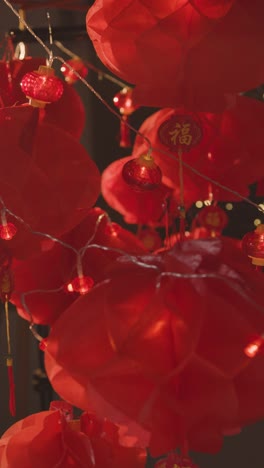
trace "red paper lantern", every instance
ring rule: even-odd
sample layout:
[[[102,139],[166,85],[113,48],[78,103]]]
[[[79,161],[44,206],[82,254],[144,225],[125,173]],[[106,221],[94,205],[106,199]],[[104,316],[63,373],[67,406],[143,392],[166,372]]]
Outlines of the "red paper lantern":
[[[245,235],[242,241],[242,247],[250,259],[253,265],[262,267],[264,264],[264,225],[260,223],[254,231],[249,233]]]
[[[48,468],[55,466],[59,468],[74,467],[103,468],[144,468],[146,456],[143,450],[124,448],[119,445],[117,432],[118,428],[108,420],[101,421],[94,414],[83,414],[80,420],[71,420],[69,412],[65,413],[65,403],[55,402],[54,410],[36,413],[18,422],[5,432],[1,438],[0,455],[0,465],[10,468],[38,466],[40,468]]]
[[[48,340],[46,355],[46,368],[54,388],[62,397],[84,409],[91,407],[128,426],[127,436],[138,438],[138,443],[148,444],[153,455],[161,454],[177,447],[182,448],[188,446],[190,450],[214,452],[220,449],[223,436],[237,428],[262,418],[264,413],[262,404],[264,384],[263,367],[264,355],[249,360],[244,351],[252,335],[261,335],[264,329],[263,306],[263,277],[250,269],[244,256],[227,241],[218,239],[186,241],[168,251],[155,256],[120,257],[108,273],[108,280],[99,284],[87,295],[80,298],[55,322]]]
[[[4,240],[11,240],[16,234],[17,230],[16,226],[12,223],[8,223],[0,225],[0,238]]]
[[[198,213],[196,218],[201,227],[205,227],[210,232],[212,236],[220,235],[223,230],[226,226],[228,222],[228,218],[224,210],[222,210],[219,206],[215,205],[210,205],[212,206],[207,206],[201,209]]]
[[[120,7],[118,0],[97,0],[90,9],[87,16],[87,30],[100,59],[112,72],[128,82],[136,85],[133,94],[135,104],[159,107],[185,105],[192,109],[203,111],[219,111],[230,104],[227,94],[241,92],[255,87],[263,82],[264,68],[262,64],[262,53],[263,31],[261,19],[264,12],[263,0],[258,0],[249,3],[242,1],[218,1],[190,0],[171,3],[170,0],[163,1],[161,6],[157,1],[125,0]],[[254,61],[251,57],[254,49]]]
[[[28,99],[30,104],[34,107],[45,107],[45,105],[50,103],[55,102],[60,99],[63,93],[63,83],[53,74],[55,73],[54,69],[46,66],[40,66],[38,71],[28,72],[23,78],[21,82],[21,86],[22,90]]]
[[[162,178],[162,174],[160,168],[155,164],[154,160],[151,156],[145,155],[141,155],[139,158],[128,161],[123,167],[122,174],[123,178],[128,185],[132,188],[136,190],[153,190],[157,188],[161,183]]]
[[[50,123],[63,129],[78,139],[81,135],[84,127],[85,119],[85,112],[83,103],[77,92],[71,86],[66,83],[62,83],[63,87],[63,94],[60,99],[41,110],[41,120],[46,123]],[[0,61],[0,72],[1,80],[0,84],[1,92],[1,98],[4,105],[9,107],[27,102],[26,97],[21,89],[20,83],[26,73],[33,71],[40,66],[45,65],[45,58],[39,58],[27,57],[23,60],[11,60],[10,62]]]
[[[3,158],[1,165],[1,195],[7,207],[26,222],[34,230],[40,231],[58,236],[71,229],[83,219],[97,199],[100,189],[100,175],[95,163],[91,160],[83,147],[70,135],[57,127],[39,122],[39,111],[29,106],[20,106],[9,108],[0,109],[0,148],[1,154],[8,154],[8,158]]]
[[[261,155],[264,150],[264,141],[261,135],[261,122],[264,118],[264,110],[261,103],[245,97],[238,97],[236,106],[221,113],[215,114],[199,112],[191,112],[186,109],[163,109],[155,113],[146,120],[139,129],[140,133],[149,139],[153,148],[153,156],[167,180],[167,184],[176,188],[180,187],[179,165],[177,159],[181,150],[183,161],[202,174],[246,196],[248,192],[248,185],[258,179],[258,175],[264,171],[264,162]],[[192,201],[201,200],[237,200],[236,195],[225,190],[198,176],[189,169],[184,167],[184,196],[188,200],[192,197]],[[146,151],[148,146],[145,140],[138,134],[133,149],[133,156],[137,157]]]
[[[125,87],[118,93],[114,96],[113,101],[115,105],[119,110],[121,115],[123,116],[120,125],[120,147],[128,148],[132,146],[131,139],[129,124],[129,116],[136,110],[138,106],[135,106],[133,102],[133,91],[131,88]]]
[[[137,108],[138,107],[133,104],[133,90],[130,88],[125,87],[119,92],[114,96],[113,101],[115,105],[119,110],[122,115],[127,116],[131,115]]]
[[[74,71],[78,73],[82,78],[86,78],[88,74],[88,69],[84,63],[80,58],[77,57],[67,61],[66,64],[61,65],[61,71],[65,78],[65,81],[70,85],[74,84],[79,80],[78,76],[74,73]],[[70,68],[66,65],[68,64],[71,68]]]
[[[67,285],[68,292],[76,292],[82,294],[80,295],[86,294],[91,290],[94,284],[94,280],[90,277],[84,276],[79,276],[75,278]]]

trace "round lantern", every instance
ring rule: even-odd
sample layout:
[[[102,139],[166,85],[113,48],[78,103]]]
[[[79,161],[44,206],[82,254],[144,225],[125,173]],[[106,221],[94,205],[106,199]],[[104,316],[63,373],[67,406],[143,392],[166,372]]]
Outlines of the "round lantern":
[[[63,93],[63,83],[55,76],[55,72],[53,68],[41,65],[37,71],[29,72],[22,78],[21,85],[22,90],[29,100],[29,103],[34,107],[44,107],[48,104],[56,101],[60,99]]]
[[[161,183],[162,179],[162,173],[159,167],[155,163],[154,159],[149,154],[145,154],[136,159],[133,159],[125,163],[122,171],[122,175],[125,182],[132,188],[136,190],[141,190],[145,191],[152,190],[156,189]]]
[[[133,91],[131,88],[125,87],[119,92],[114,96],[113,101],[115,105],[119,110],[122,116],[122,120],[120,122],[120,147],[128,148],[132,146],[131,141],[130,129],[128,125],[129,121],[129,116],[136,110],[138,106],[133,103],[133,96],[132,98]]]
[[[78,77],[74,72],[75,70],[82,78],[86,78],[86,77],[88,73],[88,69],[84,63],[79,57],[76,57],[72,59],[67,61],[66,64],[61,65],[61,71],[64,77],[66,82],[71,85],[77,82],[79,78]],[[71,68],[70,68],[66,65],[68,64]]]
[[[193,0],[177,1],[165,0],[161,3],[157,1],[135,0],[123,0],[121,7],[119,0],[96,0],[88,11],[87,20],[87,30],[100,59],[114,74],[135,85],[133,92],[134,102],[140,105],[175,108],[180,105],[185,105],[192,109],[202,111],[219,111],[231,105],[232,101],[231,95],[256,87],[263,82],[264,73],[261,46],[264,36],[262,21],[264,8],[262,0],[251,2],[228,0]],[[254,49],[254,61],[251,57]]]
[[[251,260],[252,264],[256,266],[263,267],[264,265],[264,224],[260,224],[254,231],[249,233],[244,236],[242,243],[242,247],[248,256]]]
[[[85,410],[91,408],[127,427],[127,436],[133,436],[135,444],[148,444],[152,456],[157,456],[177,448],[213,453],[221,449],[223,436],[242,426],[263,418],[264,412],[263,404],[264,376],[262,370],[264,363],[264,356],[260,355],[255,359],[249,359],[244,351],[252,335],[259,336],[264,331],[263,300],[263,277],[251,269],[241,252],[226,240],[217,238],[206,240],[187,240],[168,250],[155,255],[120,256],[108,270],[107,279],[99,283],[89,294],[82,296],[64,312],[53,325],[47,344],[46,355],[46,369],[53,386],[60,396]]]
[[[210,232],[212,237],[217,236],[215,235],[220,235],[223,230],[228,222],[228,218],[225,212],[219,206],[215,205],[205,207],[199,211],[196,218],[200,226],[206,228]]]

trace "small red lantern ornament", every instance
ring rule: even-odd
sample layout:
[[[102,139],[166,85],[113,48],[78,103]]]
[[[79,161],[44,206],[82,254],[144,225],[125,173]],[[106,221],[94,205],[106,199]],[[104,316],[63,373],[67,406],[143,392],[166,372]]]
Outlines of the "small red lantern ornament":
[[[119,92],[114,96],[113,101],[115,106],[119,109],[120,113],[123,117],[120,124],[120,147],[127,148],[132,146],[131,139],[130,130],[127,125],[128,121],[128,117],[139,107],[134,105],[132,97],[132,88],[125,87]]]
[[[16,226],[12,223],[7,223],[6,225],[2,224],[0,227],[0,235],[1,239],[6,240],[12,240],[15,235],[17,231],[17,230]]]
[[[242,247],[243,249],[251,260],[252,264],[258,267],[264,267],[264,224],[259,224],[254,232],[247,233],[244,237],[242,241]]]
[[[67,290],[70,292],[76,292],[82,295],[86,294],[91,290],[94,285],[94,281],[91,277],[85,276],[79,276],[75,278],[67,285]]]
[[[248,343],[244,350],[245,355],[250,358],[254,358],[256,356],[261,353],[263,354],[264,348],[264,335],[262,335],[256,337]]]
[[[13,223],[7,222],[5,210],[3,209],[1,213],[1,217],[0,234],[0,238],[7,241],[12,240],[15,235],[17,232],[17,228]]]
[[[34,107],[44,108],[47,104],[58,101],[61,97],[63,93],[63,84],[61,80],[55,76],[55,72],[53,68],[46,66],[40,65],[37,71],[33,71],[28,73],[22,78],[21,85],[22,90],[26,96],[29,100],[30,105]]]
[[[215,205],[205,206],[202,210],[200,210],[197,216],[197,220],[200,225],[205,228],[210,232],[211,237],[215,237],[221,234],[222,231],[228,222],[228,217],[224,211],[219,206]]]
[[[86,78],[88,74],[88,69],[82,60],[78,57],[75,57],[70,60],[69,60],[64,64],[62,65],[60,70],[64,77],[66,82],[71,85],[75,84],[78,80],[78,76],[74,73],[74,71],[78,73],[82,78]]]
[[[160,169],[156,164],[153,158],[150,154],[144,154],[137,158],[133,159],[127,162],[123,167],[122,174],[124,181],[134,189],[141,191],[153,190],[157,188],[161,183],[162,177],[162,173]]]

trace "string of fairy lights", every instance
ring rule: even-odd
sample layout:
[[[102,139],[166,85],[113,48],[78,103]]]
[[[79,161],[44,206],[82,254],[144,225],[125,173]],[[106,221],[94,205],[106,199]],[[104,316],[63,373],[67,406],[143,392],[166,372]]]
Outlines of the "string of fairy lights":
[[[2,206],[2,218],[7,214],[26,226],[33,235],[40,236],[59,244],[66,249],[70,249],[76,256],[76,268],[79,280],[79,290],[80,294],[84,294],[88,292],[94,284],[91,278],[89,284],[86,283],[87,277],[84,276],[82,263],[85,253],[91,249],[97,249],[107,252],[114,252],[119,255],[126,256],[130,261],[135,262],[147,268],[155,268],[157,271],[157,267],[144,263],[140,257],[130,255],[125,251],[93,243],[98,229],[103,219],[107,218],[108,223],[114,231],[111,221],[106,213],[98,217],[93,233],[89,240],[79,250],[56,237],[44,232],[35,231],[20,217],[10,210],[5,204],[4,200],[0,198],[0,202]],[[145,140],[148,146],[148,155],[151,155],[153,151],[158,152],[167,156],[175,161],[179,162],[179,157],[168,151],[153,147],[149,139],[143,134],[135,128],[101,96],[99,92],[66,61],[62,57],[54,55],[52,50],[42,41],[26,21],[23,15],[18,11],[14,7],[8,0],[2,0],[5,5],[12,11],[22,25],[26,28],[47,54],[47,66],[51,67],[54,62],[59,62],[80,80],[112,114],[122,122],[125,126]],[[227,279],[219,274],[207,273],[197,273],[183,274],[172,272],[174,273],[160,273],[157,278],[156,287],[159,291],[161,280],[164,275],[169,274],[176,278],[180,278],[188,280],[197,279],[217,279],[223,281],[232,289],[241,294],[247,302],[252,304],[260,310],[260,307],[245,291],[242,285],[240,287],[233,282],[231,278]],[[38,341],[42,342],[43,338],[36,332],[33,317],[26,299],[34,294],[55,293],[65,290],[65,283],[54,289],[39,289],[27,291],[20,295],[20,302],[25,311],[28,315],[30,323],[30,329],[34,336]],[[264,205],[259,205],[248,198],[202,173],[189,164],[181,160],[182,165],[187,169],[199,177],[220,188],[251,205],[259,211],[264,213]],[[127,86],[123,82],[93,67],[94,71],[122,87]],[[74,53],[65,47],[59,42],[55,40],[55,45],[63,52],[72,57],[77,57]],[[70,282],[68,288],[68,292],[72,292],[70,288]]]

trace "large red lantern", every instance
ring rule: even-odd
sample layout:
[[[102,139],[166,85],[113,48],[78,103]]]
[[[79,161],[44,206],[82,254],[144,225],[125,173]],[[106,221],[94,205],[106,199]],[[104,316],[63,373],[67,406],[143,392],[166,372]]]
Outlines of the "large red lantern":
[[[17,422],[4,433],[0,441],[0,462],[2,467],[11,468],[27,468],[35,466],[42,468],[49,468],[53,467],[60,468],[124,468],[144,468],[146,457],[144,450],[122,447],[118,440],[118,427],[106,419],[101,420],[93,414],[82,414],[80,420],[73,420],[69,409],[63,410],[62,402],[54,402],[54,410],[37,413]]]
[[[115,74],[136,86],[133,95],[135,104],[163,107],[167,106],[172,107],[183,105],[200,110],[213,111],[229,104],[227,94],[241,92],[255,87],[263,82],[264,70],[262,56],[263,31],[261,18],[263,17],[264,7],[262,0],[258,0],[249,3],[242,0],[226,2],[221,1],[185,0],[174,2],[168,0],[163,2],[137,1],[124,1],[121,6],[119,0],[97,0],[88,12],[87,19],[88,33],[102,62]]]
[[[85,150],[71,135],[56,127],[39,121],[38,111],[29,105],[0,109],[0,150],[2,155],[9,155],[1,159],[1,197],[8,208],[23,219],[32,229],[52,234],[59,235],[71,229],[83,219],[95,202],[99,194],[100,186],[100,174],[95,164],[89,157]]]
[[[264,141],[262,137],[261,126],[264,116],[264,109],[261,103],[245,97],[238,97],[236,106],[221,113],[215,114],[199,112],[191,112],[182,108],[176,109],[162,109],[151,116],[140,126],[140,133],[149,139],[154,149],[153,154],[156,162],[160,167],[164,176],[171,181],[167,184],[179,187],[179,165],[176,159],[182,154],[183,162],[190,165],[203,175],[213,179],[222,184],[246,196],[248,192],[248,185],[258,179],[259,175],[264,169],[261,155],[264,150]],[[193,201],[201,199],[236,200],[237,196],[223,189],[200,177],[187,168],[184,168],[184,182],[186,199],[190,198],[188,192],[193,193],[193,186],[196,187],[196,196]],[[147,144],[141,136],[137,136],[133,150],[133,156],[136,157],[147,149]]]
[[[215,239],[184,242],[168,251],[156,256],[128,256],[118,259],[108,274],[108,280],[99,284],[87,295],[82,297],[63,313],[53,326],[47,343],[46,368],[53,387],[62,397],[84,409],[93,407],[128,427],[128,436],[138,437],[138,443],[149,443],[152,454],[160,454],[177,447],[212,452],[220,449],[223,436],[240,427],[263,417],[264,413],[262,402],[264,382],[262,370],[264,357],[260,355],[251,360],[243,352],[251,336],[259,335],[264,331],[263,303],[263,281],[260,273],[252,271],[243,255],[227,241]]]

